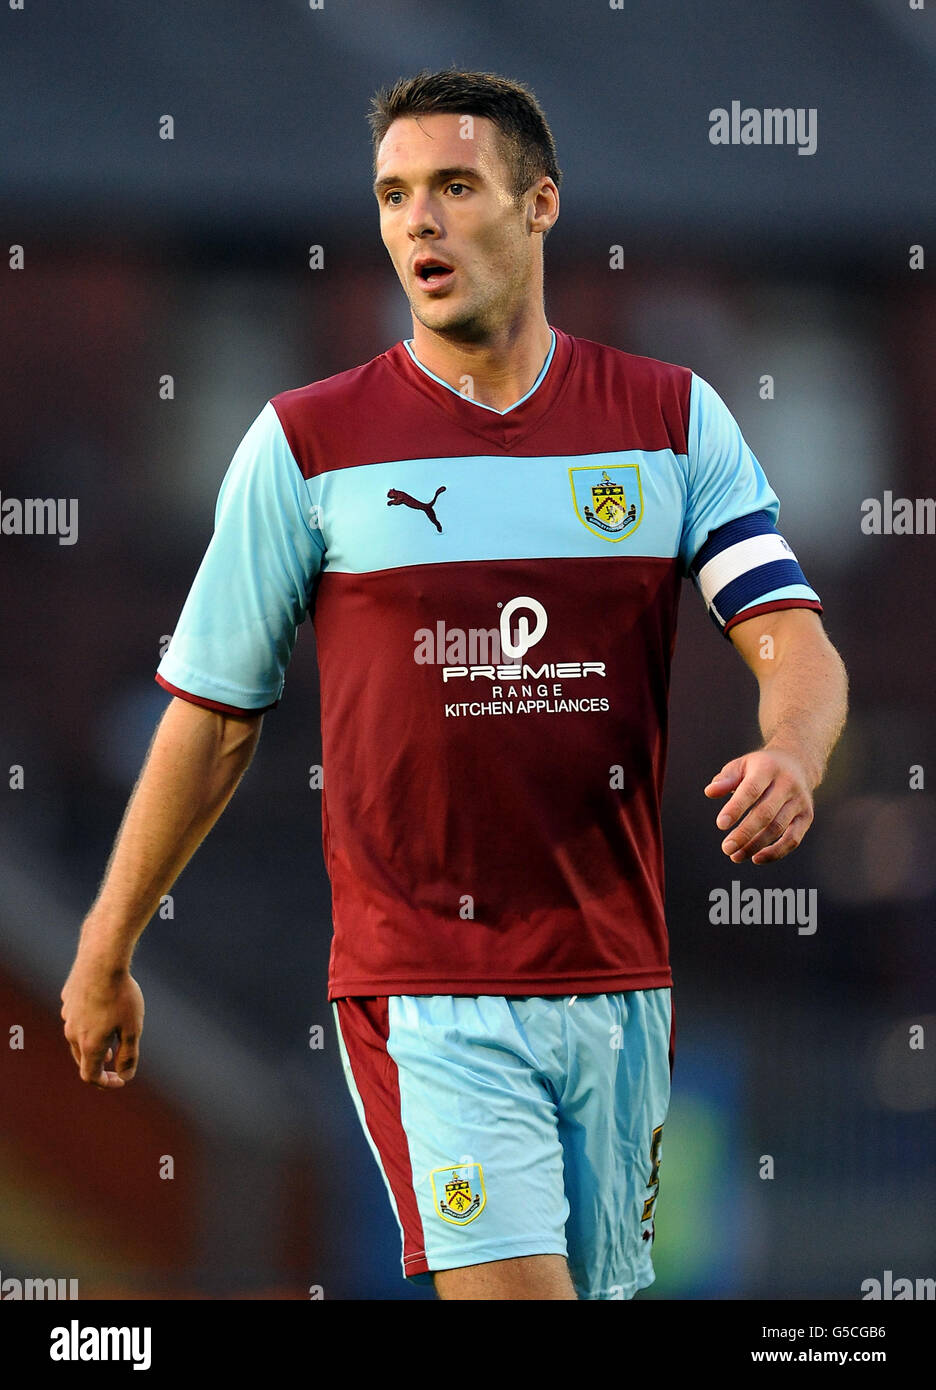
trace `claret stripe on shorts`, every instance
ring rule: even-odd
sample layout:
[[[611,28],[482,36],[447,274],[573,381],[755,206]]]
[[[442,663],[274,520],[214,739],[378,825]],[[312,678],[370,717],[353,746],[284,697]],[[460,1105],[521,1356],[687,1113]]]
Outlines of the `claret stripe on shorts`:
[[[425,1273],[428,1269],[422,1223],[414,1190],[408,1138],[402,1122],[400,1089],[396,1064],[388,1051],[390,1026],[387,997],[343,998],[333,1002],[339,1034],[344,1072],[363,1128],[386,1185],[403,1239],[403,1264],[407,1274]]]

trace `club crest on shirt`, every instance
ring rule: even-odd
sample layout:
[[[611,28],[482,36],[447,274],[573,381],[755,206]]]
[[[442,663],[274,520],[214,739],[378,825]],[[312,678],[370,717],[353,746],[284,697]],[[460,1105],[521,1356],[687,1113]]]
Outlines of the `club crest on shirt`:
[[[486,1197],[481,1164],[467,1164],[433,1170],[430,1174],[436,1212],[447,1222],[458,1225],[464,1225],[475,1219],[485,1207]]]
[[[576,514],[590,532],[613,542],[625,539],[635,531],[640,524],[643,513],[643,497],[638,464],[625,464],[602,467],[575,467],[568,469]]]

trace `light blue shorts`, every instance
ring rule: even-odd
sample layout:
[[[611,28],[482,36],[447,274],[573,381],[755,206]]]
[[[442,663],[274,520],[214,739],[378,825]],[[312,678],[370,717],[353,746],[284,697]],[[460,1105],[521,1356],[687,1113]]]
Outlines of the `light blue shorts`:
[[[399,996],[339,999],[333,1003],[345,1075],[366,1136],[382,1173],[401,1232],[403,1274],[416,1282],[430,1282],[433,1271],[534,1254],[565,1255],[580,1299],[627,1299],[654,1281],[651,1259],[664,1123],[669,1103],[674,1031],[669,987],[606,994],[571,996]]]

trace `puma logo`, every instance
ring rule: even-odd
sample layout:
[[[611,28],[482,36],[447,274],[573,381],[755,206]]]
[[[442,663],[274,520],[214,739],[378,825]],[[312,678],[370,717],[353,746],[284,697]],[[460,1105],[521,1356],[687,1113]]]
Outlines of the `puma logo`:
[[[442,528],[435,514],[434,505],[440,494],[446,490],[446,486],[439,486],[430,502],[422,502],[414,498],[405,492],[392,488],[388,492],[388,506],[403,505],[423,511],[439,533],[442,533]]]

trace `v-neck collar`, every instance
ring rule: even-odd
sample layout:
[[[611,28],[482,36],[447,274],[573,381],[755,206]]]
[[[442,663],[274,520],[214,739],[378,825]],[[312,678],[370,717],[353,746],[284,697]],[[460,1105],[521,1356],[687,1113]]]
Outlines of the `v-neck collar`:
[[[574,353],[571,337],[550,324],[552,338],[550,348],[535,382],[520,400],[503,412],[474,401],[462,394],[419,362],[411,348],[412,339],[399,341],[386,354],[388,361],[403,379],[442,410],[461,427],[492,443],[510,448],[539,425],[558,399],[568,379]]]
[[[521,404],[539,387],[547,372],[555,350],[556,340],[555,330],[550,327],[550,346],[544,363],[534,383],[522,397],[505,410],[499,411],[495,408],[474,400],[470,397],[464,396],[476,408],[490,411],[501,416],[508,414]],[[441,385],[459,395],[463,394],[434,373],[420,361],[416,355],[414,345],[415,339],[403,339],[403,344],[416,366]]]

